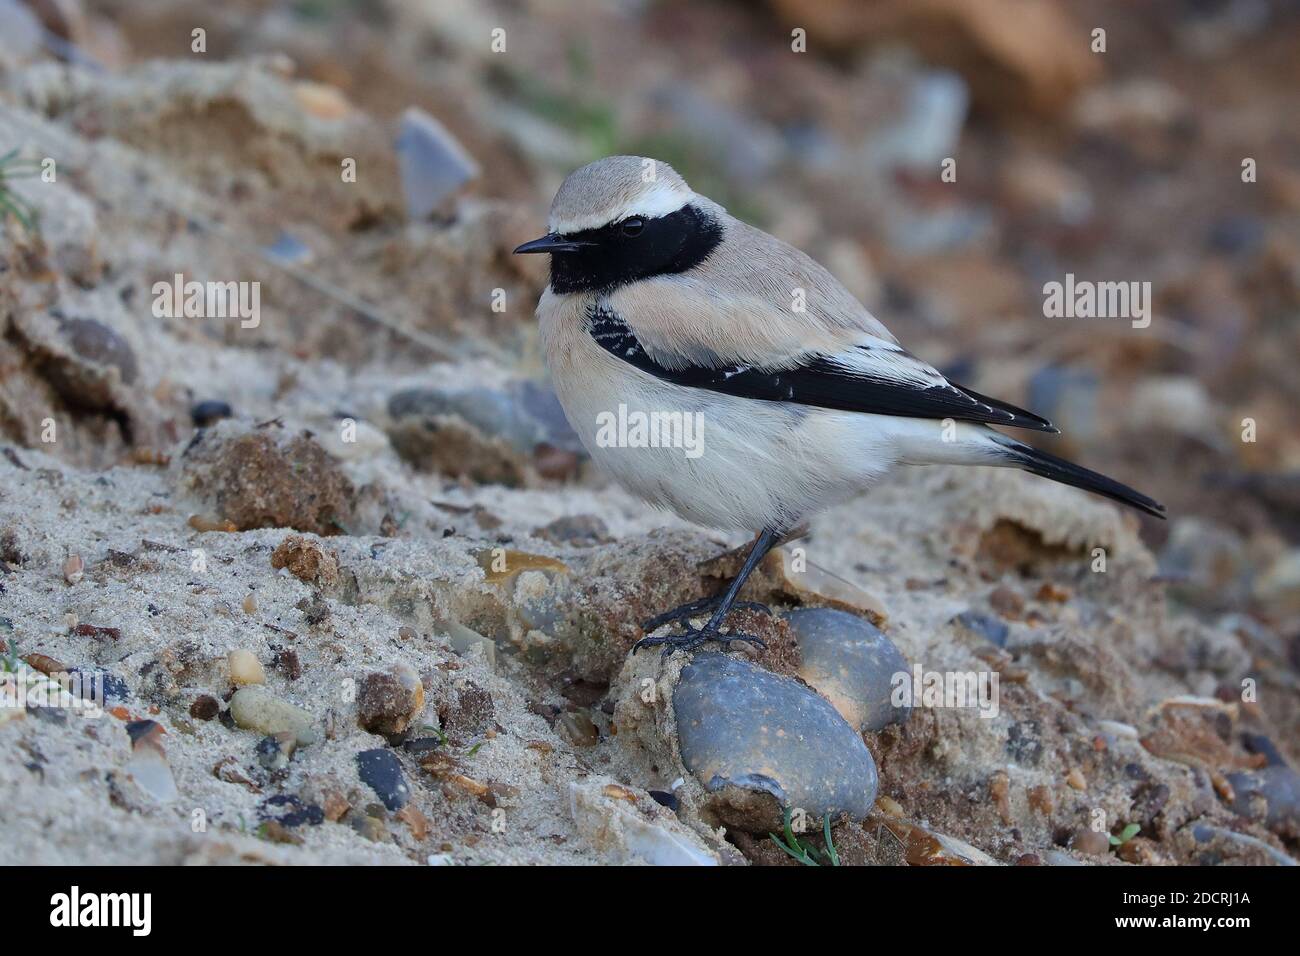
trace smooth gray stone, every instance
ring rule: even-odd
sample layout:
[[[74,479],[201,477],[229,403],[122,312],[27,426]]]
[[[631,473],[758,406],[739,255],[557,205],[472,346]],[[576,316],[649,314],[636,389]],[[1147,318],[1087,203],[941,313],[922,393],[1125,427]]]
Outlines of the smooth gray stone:
[[[478,164],[457,139],[437,120],[419,108],[411,107],[404,112],[396,144],[403,191],[410,220],[423,220],[440,209],[446,200],[463,186],[477,178],[480,172]]]
[[[800,676],[831,702],[850,724],[864,731],[877,731],[892,723],[904,723],[910,716],[910,705],[894,706],[891,698],[896,674],[902,673],[910,683],[909,664],[890,639],[867,620],[843,610],[816,607],[795,609],[784,615],[799,644],[802,657]]]
[[[879,785],[875,762],[859,735],[827,700],[793,679],[775,675],[751,663],[714,652],[698,654],[684,669],[673,696],[680,750],[684,764],[711,794],[709,809],[720,823],[760,834],[780,827],[782,808],[804,811],[809,826],[816,827],[824,813],[845,813],[861,821],[872,808]]]

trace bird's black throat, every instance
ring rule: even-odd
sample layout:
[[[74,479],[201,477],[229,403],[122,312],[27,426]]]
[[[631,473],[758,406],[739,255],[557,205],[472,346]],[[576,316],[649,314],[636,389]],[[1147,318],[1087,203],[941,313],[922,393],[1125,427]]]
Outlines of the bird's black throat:
[[[723,227],[718,221],[692,203],[660,218],[646,218],[641,232],[634,236],[624,235],[621,223],[565,235],[565,239],[590,243],[578,251],[553,254],[551,258],[551,289],[558,294],[605,290],[630,282],[659,275],[682,273],[704,262],[723,239]]]

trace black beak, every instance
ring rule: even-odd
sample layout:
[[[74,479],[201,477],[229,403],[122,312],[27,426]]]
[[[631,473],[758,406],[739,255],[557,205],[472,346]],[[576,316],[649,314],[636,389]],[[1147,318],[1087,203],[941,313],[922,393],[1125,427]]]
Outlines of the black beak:
[[[514,254],[553,253],[575,252],[593,243],[567,240],[553,232],[540,238],[524,243],[513,250]]]

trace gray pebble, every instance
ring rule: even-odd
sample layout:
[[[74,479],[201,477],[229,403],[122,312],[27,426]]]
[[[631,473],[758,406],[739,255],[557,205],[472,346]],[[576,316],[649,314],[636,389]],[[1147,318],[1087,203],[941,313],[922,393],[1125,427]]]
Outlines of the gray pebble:
[[[902,673],[910,680],[908,662],[889,638],[865,619],[845,611],[828,608],[798,608],[784,615],[799,644],[802,660],[799,675],[832,703],[849,724],[865,731],[877,731],[892,723],[903,723],[910,717],[910,704],[895,707],[891,698],[896,675]]]
[[[723,824],[759,834],[780,827],[782,807],[801,811],[814,822],[824,814],[846,812],[859,821],[872,809],[879,784],[875,763],[860,736],[826,700],[797,681],[719,653],[701,653],[684,669],[673,696],[681,755],[685,765],[711,795],[708,810]]]
[[[378,748],[357,753],[358,772],[361,780],[372,788],[388,810],[398,811],[410,801],[410,790],[400,763],[397,758],[389,749]]]

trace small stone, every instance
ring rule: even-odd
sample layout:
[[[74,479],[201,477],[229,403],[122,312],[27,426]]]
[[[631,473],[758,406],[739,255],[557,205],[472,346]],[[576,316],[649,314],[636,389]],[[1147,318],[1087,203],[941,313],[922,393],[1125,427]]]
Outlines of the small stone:
[[[682,671],[673,699],[681,756],[686,767],[712,796],[707,809],[722,824],[762,834],[780,828],[783,808],[800,808],[812,819],[844,812],[856,820],[864,819],[873,806],[879,781],[874,761],[859,735],[828,701],[794,679],[777,676],[754,665],[716,652],[700,653]]]
[[[203,694],[198,696],[191,705],[189,714],[197,719],[210,720],[216,717],[221,710],[220,703],[216,698],[210,695]]]
[[[1227,778],[1233,790],[1232,809],[1239,815],[1264,822],[1268,828],[1281,835],[1294,839],[1300,836],[1300,776],[1287,765],[1276,764],[1256,770],[1240,771],[1229,774]]]
[[[412,220],[422,220],[439,210],[450,197],[479,176],[479,166],[454,136],[437,120],[417,107],[410,107],[403,113],[396,146],[408,216]]]
[[[401,625],[398,630],[398,635],[399,639],[405,642],[410,642],[416,640],[419,636],[416,629],[408,625]]]
[[[398,811],[410,801],[410,790],[400,763],[397,758],[390,750],[379,748],[360,752],[357,756],[358,771],[361,780],[372,788],[388,810]]]
[[[1066,777],[1066,783],[1075,790],[1082,791],[1087,789],[1087,782],[1085,777],[1081,771],[1077,768],[1073,768]]]
[[[307,803],[297,796],[290,794],[278,794],[270,797],[259,807],[258,814],[263,821],[273,820],[285,827],[292,828],[308,825],[314,826],[323,823],[326,814],[319,805]]]
[[[1071,843],[1071,847],[1081,853],[1094,856],[1104,856],[1109,854],[1110,848],[1109,834],[1088,828],[1081,828],[1075,833]]]
[[[296,747],[296,740],[293,734],[288,732],[281,732],[264,737],[257,745],[256,752],[260,764],[265,768],[272,771],[282,770],[288,767],[290,759]]]
[[[242,609],[246,614],[253,615],[257,613],[258,609],[257,601],[255,595],[250,592],[244,598],[242,602]]]
[[[194,425],[199,428],[205,428],[219,421],[233,416],[233,410],[228,403],[218,400],[205,400],[197,403],[190,410],[191,419]]]
[[[1023,615],[1025,603],[1022,596],[1006,586],[1000,586],[989,594],[988,602],[991,607],[1004,618],[1011,620],[1020,620]]]
[[[238,689],[230,700],[229,712],[236,726],[266,734],[285,732],[292,733],[300,746],[316,742],[319,738],[312,716],[301,708],[277,697],[262,686],[250,685]]]
[[[251,651],[244,649],[237,649],[228,652],[228,666],[231,683],[237,687],[252,685],[263,685],[266,681],[265,671],[255,655]]]
[[[558,518],[546,525],[533,529],[533,536],[558,544],[567,544],[579,547],[587,547],[607,543],[612,540],[605,522],[595,515],[585,514]]]
[[[63,565],[62,572],[65,580],[69,585],[74,585],[80,582],[84,576],[84,561],[79,554],[73,554],[67,558]]]
[[[427,818],[417,807],[409,804],[397,812],[396,816],[409,827],[412,837],[418,842],[422,842],[427,838],[429,831],[429,823]]]
[[[425,695],[419,675],[408,666],[399,663],[385,671],[368,673],[361,681],[357,699],[359,724],[370,732],[387,736],[404,733],[424,707]]]
[[[272,664],[285,678],[291,681],[297,680],[302,675],[302,666],[297,652],[291,648],[280,648],[274,652]]]
[[[337,553],[323,547],[316,541],[302,535],[290,534],[276,547],[271,556],[271,566],[276,569],[287,568],[292,575],[305,583],[328,588],[336,587],[340,580],[340,566]]]
[[[164,731],[161,725],[151,720],[141,720],[128,723],[126,729],[131,741],[132,755],[127,767],[127,772],[140,788],[160,802],[166,803],[176,799],[179,795],[171,770],[166,759],[166,753],[161,741]]]
[[[623,798],[609,795],[608,788],[596,781],[570,782],[570,806],[575,826],[580,834],[605,861],[618,864],[639,863],[654,865],[689,866],[716,866],[720,859],[695,833],[670,816],[658,811],[652,819]]]
[[[829,700],[850,725],[866,731],[877,731],[892,723],[904,723],[910,715],[910,706],[893,706],[892,693],[896,674],[908,674],[909,664],[889,638],[875,626],[857,615],[831,608],[798,608],[784,615],[799,644],[801,659],[798,675]]]
[[[323,810],[324,818],[331,822],[339,822],[349,811],[351,807],[345,796],[336,790],[330,790],[325,793],[323,800]]]
[[[579,747],[588,747],[595,746],[599,741],[599,731],[589,714],[582,712],[574,712],[566,711],[559,716],[556,723],[556,730],[559,735],[573,745]]]
[[[366,814],[351,810],[346,817],[346,821],[352,829],[365,838],[373,842],[384,842],[388,840],[388,831],[384,821]]]
[[[986,640],[998,647],[1005,647],[1010,631],[1008,625],[1001,620],[992,616],[975,611],[965,611],[955,617],[953,623]]]

